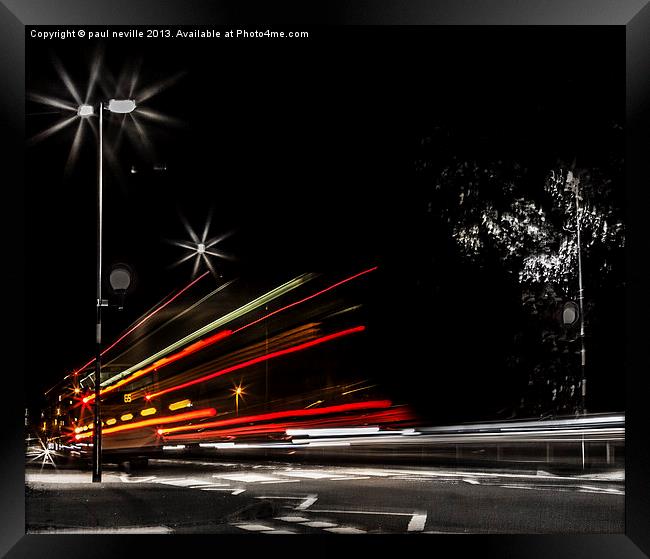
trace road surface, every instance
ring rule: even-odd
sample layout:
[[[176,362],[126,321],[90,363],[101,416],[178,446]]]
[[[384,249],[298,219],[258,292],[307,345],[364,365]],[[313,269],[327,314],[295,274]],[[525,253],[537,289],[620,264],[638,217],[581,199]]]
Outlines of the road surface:
[[[537,470],[520,471],[470,470],[431,467],[329,466],[268,463],[205,462],[171,458],[166,460],[152,460],[146,469],[129,474],[113,469],[105,470],[102,485],[91,484],[89,471],[28,468],[26,476],[27,489],[26,524],[28,533],[56,532],[73,533],[258,533],[271,535],[313,533],[353,534],[400,533],[622,533],[624,529],[624,484],[622,471],[576,475],[559,475]]]

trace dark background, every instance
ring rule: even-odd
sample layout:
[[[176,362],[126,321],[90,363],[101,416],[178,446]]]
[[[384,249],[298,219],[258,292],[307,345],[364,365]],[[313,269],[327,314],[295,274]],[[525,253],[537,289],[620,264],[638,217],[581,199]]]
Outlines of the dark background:
[[[141,80],[145,85],[186,70],[185,77],[144,104],[184,122],[183,128],[146,124],[155,153],[147,155],[125,140],[117,154],[122,167],[107,165],[105,183],[105,262],[126,261],[136,267],[138,284],[123,315],[107,323],[107,339],[189,278],[189,265],[167,270],[184,252],[162,242],[166,238],[187,239],[178,216],[178,209],[200,231],[210,206],[214,208],[212,234],[237,230],[221,247],[239,258],[220,267],[225,277],[254,274],[281,278],[306,271],[353,272],[377,263],[382,269],[372,299],[376,318],[372,334],[378,350],[370,357],[376,376],[399,398],[409,400],[436,422],[490,417],[515,401],[525,379],[508,379],[503,372],[511,338],[519,326],[517,295],[495,270],[472,275],[440,238],[423,239],[420,214],[423,195],[413,169],[419,142],[437,128],[448,131],[449,142],[440,142],[441,160],[450,154],[519,159],[541,176],[561,158],[595,166],[612,152],[622,153],[623,145],[611,136],[611,122],[624,122],[624,45],[621,28],[562,28],[310,29],[311,39],[226,41],[106,41],[104,63],[106,75],[117,76],[126,65],[141,59]],[[38,394],[91,356],[94,342],[96,160],[94,139],[87,133],[78,162],[69,177],[63,173],[73,134],[72,126],[27,151],[27,293],[45,295],[28,297],[27,368],[29,405],[38,404]],[[94,50],[92,41],[45,42],[27,39],[26,90],[66,97],[66,91],[51,62],[53,50],[77,84],[86,84]],[[623,334],[620,312],[609,306],[592,348],[603,348],[590,370],[591,411],[623,410],[622,362]],[[27,138],[57,121],[62,115],[31,115],[26,120]],[[422,264],[432,254],[438,255],[438,273],[423,286]],[[437,294],[427,305],[419,298],[423,291]],[[166,172],[152,171],[153,164],[166,164]],[[28,103],[27,115],[44,108]],[[106,122],[106,136],[115,132],[114,123]]]

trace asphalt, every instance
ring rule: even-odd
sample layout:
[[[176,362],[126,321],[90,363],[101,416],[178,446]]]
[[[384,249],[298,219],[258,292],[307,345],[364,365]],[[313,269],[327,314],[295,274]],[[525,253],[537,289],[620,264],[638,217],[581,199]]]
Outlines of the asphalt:
[[[624,484],[622,471],[576,475],[558,475],[544,471],[490,470],[408,467],[299,465],[294,463],[206,462],[169,459],[151,461],[148,468],[128,474],[115,469],[105,470],[102,484],[91,484],[89,471],[28,468],[26,483],[26,533],[248,533],[273,534],[329,533],[335,534],[420,533],[474,533],[527,534],[624,533]]]

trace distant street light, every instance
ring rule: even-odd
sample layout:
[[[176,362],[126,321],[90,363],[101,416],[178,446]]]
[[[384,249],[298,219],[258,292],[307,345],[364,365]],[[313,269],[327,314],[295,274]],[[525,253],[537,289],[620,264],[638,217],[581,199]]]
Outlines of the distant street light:
[[[241,396],[243,400],[243,394],[245,394],[240,382],[240,384],[232,391],[235,396],[236,412],[237,417],[238,415],[238,405],[239,399]]]
[[[102,259],[103,237],[103,118],[104,104],[100,101],[98,110],[99,120],[99,136],[98,195],[97,245],[96,326],[96,348],[94,389],[95,393],[94,416],[93,445],[93,467],[92,482],[101,482],[102,472],[101,445],[100,383],[101,367],[102,321],[102,307],[108,305],[107,301],[102,298]],[[110,99],[106,110],[116,113],[131,113],[136,107],[135,101],[128,99],[122,100]],[[82,117],[88,117],[94,115],[94,106],[82,103],[78,108],[77,114]],[[118,274],[115,279],[120,284],[124,284],[125,276]]]

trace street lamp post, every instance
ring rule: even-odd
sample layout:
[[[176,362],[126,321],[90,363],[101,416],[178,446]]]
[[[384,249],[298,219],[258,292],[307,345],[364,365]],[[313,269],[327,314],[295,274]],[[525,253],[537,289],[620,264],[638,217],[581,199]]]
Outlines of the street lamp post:
[[[94,385],[95,400],[94,405],[93,456],[93,467],[92,482],[102,482],[102,451],[100,395],[101,385],[102,318],[102,307],[108,304],[102,297],[102,259],[103,237],[103,120],[104,102],[99,102],[98,180],[97,221],[97,255],[96,316],[96,347]],[[127,99],[126,100],[110,99],[106,110],[116,113],[131,113],[136,107],[135,101]],[[78,116],[87,117],[94,115],[94,106],[85,104],[78,107]]]
[[[102,259],[103,237],[103,103],[99,102],[98,177],[97,248],[96,325],[96,345],[94,391],[95,391],[93,444],[93,467],[92,482],[101,482],[102,475],[101,428],[101,414],[100,405],[101,373],[102,317]]]

